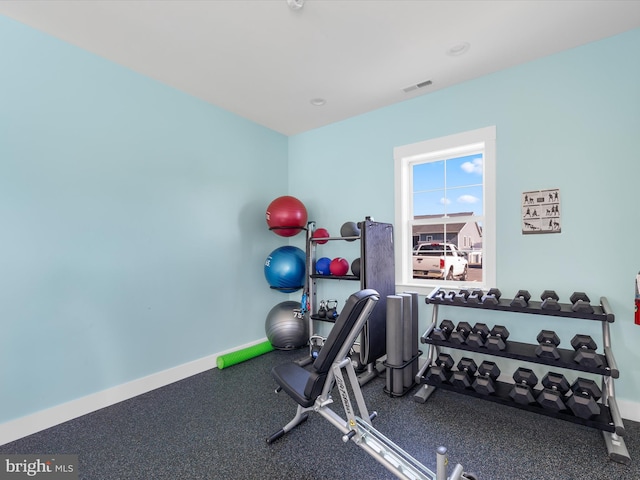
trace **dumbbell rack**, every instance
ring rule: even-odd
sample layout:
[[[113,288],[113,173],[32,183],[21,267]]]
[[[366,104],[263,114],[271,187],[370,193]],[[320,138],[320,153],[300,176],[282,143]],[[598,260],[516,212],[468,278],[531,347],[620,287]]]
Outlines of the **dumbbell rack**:
[[[426,356],[427,360],[416,376],[416,382],[423,385],[415,395],[414,400],[421,403],[425,403],[436,388],[440,388],[525,410],[598,429],[602,431],[610,458],[617,462],[627,464],[631,461],[623,438],[625,430],[616,400],[613,379],[619,378],[619,370],[612,351],[609,325],[616,319],[605,296],[600,298],[600,305],[594,305],[592,313],[574,312],[571,304],[559,304],[560,310],[547,310],[541,308],[541,302],[529,301],[527,307],[511,307],[511,299],[501,298],[497,304],[491,304],[454,302],[437,294],[441,290],[438,286],[425,299],[426,303],[432,305],[432,321],[421,338],[421,342],[429,345]],[[560,411],[547,410],[537,404],[521,404],[515,402],[508,396],[513,384],[499,381],[495,382],[496,392],[492,395],[483,395],[471,389],[459,389],[449,384],[433,381],[426,377],[427,370],[435,361],[440,352],[441,347],[469,351],[481,354],[517,360],[525,362],[548,365],[552,367],[586,372],[599,375],[602,379],[602,397],[599,402],[600,414],[588,419],[575,416],[570,410]],[[558,348],[559,360],[538,357],[535,352],[537,344],[529,344],[507,340],[505,350],[490,350],[431,338],[431,333],[438,323],[439,305],[527,314],[542,315],[572,319],[600,321],[602,325],[603,348],[602,367],[598,368],[587,367],[574,362],[573,357],[576,351]],[[533,389],[534,397],[539,393],[541,389]]]

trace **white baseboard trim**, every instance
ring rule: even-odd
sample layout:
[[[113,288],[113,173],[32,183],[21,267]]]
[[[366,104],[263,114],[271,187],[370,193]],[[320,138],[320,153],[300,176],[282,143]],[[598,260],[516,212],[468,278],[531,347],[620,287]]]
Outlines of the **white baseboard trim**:
[[[33,414],[0,424],[0,446],[73,419],[162,387],[216,367],[216,363],[218,356],[261,343],[267,340],[266,337],[261,339],[162,371],[92,394],[37,412]]]

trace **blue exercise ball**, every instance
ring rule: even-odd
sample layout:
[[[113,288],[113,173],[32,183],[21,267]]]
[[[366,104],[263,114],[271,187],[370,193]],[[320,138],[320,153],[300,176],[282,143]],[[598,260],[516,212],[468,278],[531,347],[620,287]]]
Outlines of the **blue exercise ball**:
[[[330,269],[331,259],[327,257],[321,257],[321,258],[317,260],[316,265],[315,267],[318,274],[325,275],[331,275]]]
[[[304,284],[305,274],[305,264],[306,260],[305,253],[299,248],[292,246],[284,246],[278,248],[271,253],[267,258],[264,265],[264,274],[267,281],[270,286],[284,293],[292,293],[302,288]]]

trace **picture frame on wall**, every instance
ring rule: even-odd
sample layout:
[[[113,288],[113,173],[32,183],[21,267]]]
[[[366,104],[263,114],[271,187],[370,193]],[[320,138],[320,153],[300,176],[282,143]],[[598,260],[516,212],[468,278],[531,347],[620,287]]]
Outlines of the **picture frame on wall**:
[[[561,222],[560,193],[559,189],[547,189],[545,190],[528,191],[522,193],[521,204],[522,234],[528,235],[533,234],[561,233]]]

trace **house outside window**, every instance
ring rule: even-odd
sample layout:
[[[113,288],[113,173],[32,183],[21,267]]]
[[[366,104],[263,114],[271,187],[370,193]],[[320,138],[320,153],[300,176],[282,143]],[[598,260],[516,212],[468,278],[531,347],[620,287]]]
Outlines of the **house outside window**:
[[[394,150],[395,173],[396,241],[396,282],[426,294],[436,286],[455,288],[466,287],[487,289],[495,285],[495,127],[485,128],[399,147]]]

